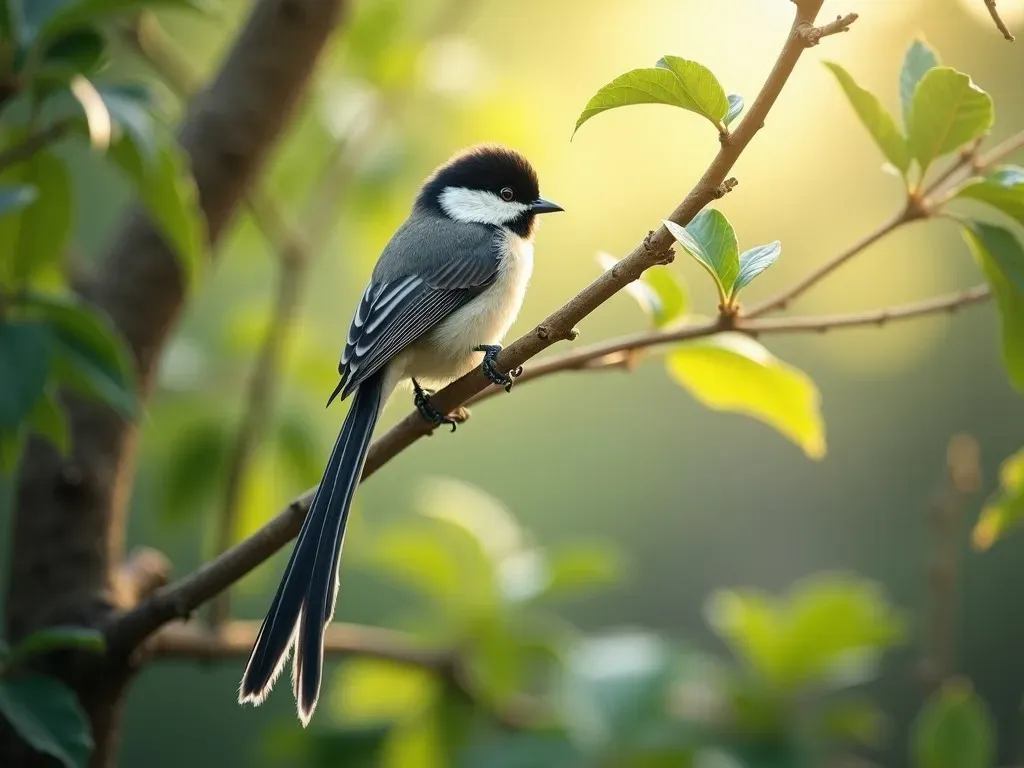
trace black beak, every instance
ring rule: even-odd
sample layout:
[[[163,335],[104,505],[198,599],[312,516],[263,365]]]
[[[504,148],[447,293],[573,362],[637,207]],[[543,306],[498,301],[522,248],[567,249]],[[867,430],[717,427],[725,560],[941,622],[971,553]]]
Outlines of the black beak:
[[[551,201],[541,198],[539,198],[531,203],[531,212],[535,214],[540,214],[554,212],[561,212],[565,210],[562,207]]]

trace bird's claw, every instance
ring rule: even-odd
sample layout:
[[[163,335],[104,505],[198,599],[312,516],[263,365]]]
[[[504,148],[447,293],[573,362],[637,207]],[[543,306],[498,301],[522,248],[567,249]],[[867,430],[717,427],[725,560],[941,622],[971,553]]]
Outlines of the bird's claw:
[[[435,426],[439,426],[443,424],[451,426],[451,432],[455,432],[459,423],[464,419],[455,418],[453,414],[446,415],[442,414],[434,407],[429,398],[433,391],[422,388],[413,378],[414,398],[414,405],[423,419]]]
[[[518,366],[505,374],[500,372],[497,367],[496,358],[502,349],[501,345],[479,345],[473,350],[485,353],[482,363],[482,370],[486,377],[493,383],[504,388],[506,392],[510,392],[515,379],[522,375],[523,370],[522,366]]]

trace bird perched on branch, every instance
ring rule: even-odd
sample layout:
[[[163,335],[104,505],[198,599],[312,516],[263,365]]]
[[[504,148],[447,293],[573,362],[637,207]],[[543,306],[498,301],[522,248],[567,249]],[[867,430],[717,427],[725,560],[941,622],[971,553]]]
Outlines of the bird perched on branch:
[[[536,216],[564,209],[540,196],[536,171],[521,153],[496,145],[480,145],[463,151],[435,170],[421,186],[411,213],[381,253],[351,323],[339,365],[340,382],[326,403],[355,395],[258,636],[240,683],[239,702],[263,703],[294,647],[293,686],[300,721],[307,726],[316,706],[322,679],[324,631],[333,616],[338,584],[337,573],[349,510],[377,419],[396,386],[408,380],[413,385],[415,406],[423,417],[436,424],[454,424],[453,418],[435,411],[423,383],[436,388],[480,366],[491,381],[510,391],[514,377],[496,367],[501,342],[519,312],[532,270]]]

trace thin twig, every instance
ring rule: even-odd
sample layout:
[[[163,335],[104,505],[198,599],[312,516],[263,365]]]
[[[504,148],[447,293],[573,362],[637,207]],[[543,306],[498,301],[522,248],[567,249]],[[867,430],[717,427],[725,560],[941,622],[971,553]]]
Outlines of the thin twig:
[[[0,152],[0,173],[12,166],[30,159],[38,152],[65,137],[71,131],[74,121],[69,119],[55,122],[42,129],[27,136],[21,141]]]
[[[301,499],[242,543],[231,548],[184,579],[163,590],[115,620],[107,635],[112,645],[129,651],[169,620],[182,617],[229,586],[296,535],[305,510]],[[573,338],[576,325],[650,267],[671,261],[673,240],[666,228],[660,225],[631,253],[536,327],[502,351],[497,365],[502,372],[518,367],[561,339]],[[717,155],[694,188],[668,218],[684,226],[713,198],[746,147],[760,129],[807,46],[800,31],[815,19],[824,0],[801,0],[784,46],[768,78],[734,133],[722,141]],[[413,412],[372,446],[363,476],[367,477],[391,458],[433,430],[419,415]],[[442,412],[450,412],[492,384],[480,371],[471,372],[433,395],[434,406]]]
[[[850,13],[845,16],[837,16],[836,20],[830,23],[817,27],[811,23],[807,23],[798,30],[801,37],[807,47],[812,47],[818,45],[822,38],[832,35],[849,31],[850,26],[858,19],[858,14],[854,13]]]
[[[1013,42],[1016,38],[1012,35],[1000,16],[996,6],[996,0],[983,0],[997,28],[1007,41]]]

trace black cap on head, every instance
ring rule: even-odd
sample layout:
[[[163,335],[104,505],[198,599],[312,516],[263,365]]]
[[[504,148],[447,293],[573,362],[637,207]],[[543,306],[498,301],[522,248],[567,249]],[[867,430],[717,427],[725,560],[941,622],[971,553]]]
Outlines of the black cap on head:
[[[468,148],[456,154],[445,163],[437,168],[424,184],[418,200],[419,204],[435,204],[443,191],[449,187],[488,191],[500,196],[503,189],[511,189],[513,194],[512,201],[529,204],[539,198],[539,184],[537,174],[527,159],[520,153],[510,148],[495,144],[480,144]]]

